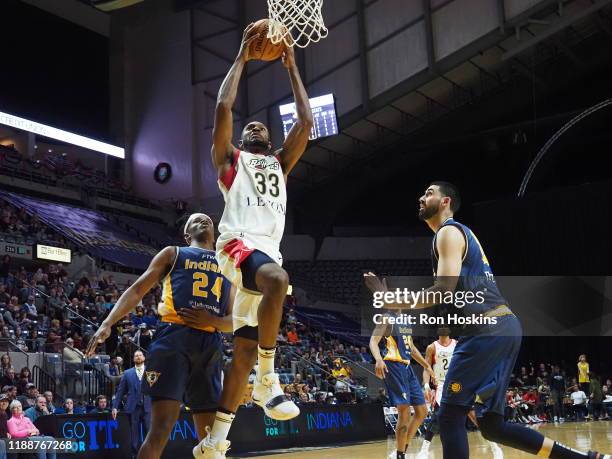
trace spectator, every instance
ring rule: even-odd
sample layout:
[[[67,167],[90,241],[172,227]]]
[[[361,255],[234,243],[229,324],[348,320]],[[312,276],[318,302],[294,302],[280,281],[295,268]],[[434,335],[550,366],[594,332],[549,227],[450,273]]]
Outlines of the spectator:
[[[370,352],[367,351],[366,347],[361,347],[360,352],[360,361],[362,362],[374,364],[374,360]]]
[[[553,410],[554,422],[557,422],[564,417],[562,398],[566,391],[565,379],[560,370],[559,366],[555,365],[549,378],[549,383],[551,391],[551,398],[553,402],[552,406]]]
[[[11,385],[2,387],[2,393],[6,394],[9,398],[9,402],[10,401],[17,399],[17,390],[16,386],[9,386]]]
[[[74,403],[73,399],[69,398],[67,398],[64,403],[64,410],[65,414],[70,414],[70,415],[74,414]]]
[[[298,336],[297,331],[295,326],[292,326],[287,333],[287,340],[288,344],[293,345],[299,344],[300,341]]]
[[[585,393],[590,393],[589,389],[590,389],[589,385],[590,381],[589,374],[590,370],[589,369],[589,363],[587,362],[587,358],[585,354],[581,354],[578,361],[577,365],[578,371],[578,380],[579,386],[581,391]]]
[[[546,420],[554,419],[552,417],[552,400],[550,397],[551,392],[547,380],[547,375],[544,375],[544,379],[538,388],[538,401],[536,413],[541,419]]]
[[[604,397],[601,384],[599,377],[595,373],[591,372],[590,375],[590,387],[589,394],[590,392],[589,414],[586,419],[600,419],[603,415],[603,401]]]
[[[32,382],[31,378],[31,374],[29,368],[27,367],[23,367],[20,372],[18,379],[17,387],[20,394],[22,394],[26,392],[27,385],[31,383]]]
[[[25,387],[25,394],[17,397],[21,404],[22,408],[28,409],[29,408],[36,405],[36,399],[39,394],[36,386],[32,383],[28,383]]]
[[[341,359],[337,358],[334,361],[332,371],[332,375],[334,378],[338,378],[342,376],[349,378],[351,374],[350,368],[348,366],[344,365]]]
[[[579,386],[575,385],[572,390],[574,391],[570,395],[572,402],[572,409],[575,416],[575,420],[579,421],[581,417],[587,415],[587,396],[583,391],[579,389]]]
[[[10,438],[8,431],[8,427],[7,423],[9,414],[8,410],[9,402],[9,397],[5,394],[0,394],[0,459],[6,459],[6,445],[3,440]]]
[[[107,397],[104,395],[98,395],[96,398],[96,405],[93,410],[89,412],[91,413],[95,413],[100,414],[105,413],[109,413]]]
[[[138,330],[134,337],[134,341],[137,346],[145,350],[147,350],[153,338],[152,332],[145,323],[138,324]]]
[[[10,271],[11,271],[11,257],[8,255],[4,255],[2,259],[2,263],[0,265],[0,283],[6,283],[8,279]]]
[[[308,395],[307,393],[303,392],[299,394],[299,398],[298,403],[300,404],[311,403],[315,401],[313,400],[311,400]]]
[[[49,415],[50,413],[47,407],[47,402],[45,396],[37,396],[35,405],[25,410],[24,415],[30,419],[34,423],[40,416]]]
[[[109,364],[109,376],[120,376],[123,372],[118,362],[118,357],[112,357]]]
[[[10,368],[12,368],[12,364],[10,355],[7,353],[3,354],[0,360],[0,370],[1,374],[5,374],[3,373]]]
[[[604,397],[603,402],[604,416],[601,420],[606,420],[610,418],[611,415],[612,417],[612,395],[610,392],[610,386],[606,385],[602,387],[602,393]]]
[[[27,438],[40,441],[53,441],[53,438],[49,437],[40,437],[40,431],[33,425],[32,421],[23,414],[21,403],[17,399],[10,403],[10,410],[12,414],[11,418],[7,422],[8,431],[12,438],[16,439]],[[42,452],[38,453],[38,459],[47,457],[55,459],[56,455],[51,449],[49,452]]]
[[[27,318],[31,320],[37,320],[38,318],[38,312],[33,300],[35,299],[33,295],[29,295],[31,296],[28,296],[27,300],[23,305],[21,309],[22,311],[26,313]]]
[[[55,410],[56,412],[56,408],[54,405],[54,396],[52,391],[45,391],[43,394],[47,402],[47,408],[50,414],[54,414]]]
[[[18,380],[16,377],[15,373],[15,369],[11,367],[7,368],[9,369],[4,370],[3,375],[0,379],[0,387],[9,386],[16,386],[18,382]]]
[[[121,341],[117,347],[115,355],[122,358],[124,362],[131,362],[132,355],[133,355],[136,349],[134,343],[130,339],[130,335],[127,333],[122,333]]]

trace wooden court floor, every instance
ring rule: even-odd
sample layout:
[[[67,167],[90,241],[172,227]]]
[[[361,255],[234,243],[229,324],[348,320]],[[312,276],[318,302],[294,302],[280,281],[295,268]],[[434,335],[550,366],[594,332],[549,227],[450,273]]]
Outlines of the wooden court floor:
[[[570,447],[580,450],[597,450],[602,453],[612,454],[612,422],[608,421],[575,423],[573,422],[556,425],[551,424],[537,425],[533,427],[548,436]],[[382,441],[346,446],[340,446],[321,448],[296,449],[251,457],[265,458],[280,457],[290,459],[385,459],[394,446],[393,438],[389,437],[386,441]],[[470,450],[470,459],[476,459],[492,458],[492,454],[479,432],[469,434]],[[505,459],[515,459],[532,458],[536,456],[507,448],[502,446]],[[434,437],[430,450],[429,459],[442,459],[442,452],[439,437]],[[422,440],[417,437],[410,446],[406,457],[412,459],[420,449]]]

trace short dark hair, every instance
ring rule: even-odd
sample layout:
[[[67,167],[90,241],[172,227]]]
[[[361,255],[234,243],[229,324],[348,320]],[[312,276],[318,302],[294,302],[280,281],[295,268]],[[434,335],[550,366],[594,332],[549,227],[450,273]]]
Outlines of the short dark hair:
[[[107,400],[107,396],[105,395],[98,395],[96,398],[96,404],[97,404],[103,399]]]
[[[461,197],[458,188],[453,184],[449,182],[443,181],[435,181],[430,184],[435,185],[439,187],[441,193],[446,197],[451,198],[450,208],[453,213],[457,212],[460,208],[461,204]]]

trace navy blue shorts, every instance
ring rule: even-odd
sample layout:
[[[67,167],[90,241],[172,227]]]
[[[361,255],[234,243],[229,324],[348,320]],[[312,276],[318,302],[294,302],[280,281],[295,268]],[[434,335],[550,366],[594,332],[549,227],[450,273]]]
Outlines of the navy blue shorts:
[[[498,322],[487,335],[479,335],[460,338],[454,351],[445,381],[442,396],[442,403],[457,405],[469,408],[474,406],[477,416],[481,417],[485,412],[492,412],[503,415],[506,402],[506,392],[515,363],[519,353],[522,339],[522,330],[519,320],[513,315],[498,317]]]
[[[242,283],[244,288],[257,292],[258,290],[256,283],[256,274],[258,270],[262,265],[270,263],[278,264],[273,259],[263,252],[259,250],[255,250],[241,263],[240,268],[242,276]]]
[[[411,366],[400,362],[389,361],[385,361],[388,371],[384,380],[390,403],[393,406],[401,405],[405,404],[414,406],[425,405],[425,401],[422,389]]]
[[[170,399],[182,402],[193,411],[211,411],[217,408],[221,392],[221,376],[223,364],[222,353],[222,341],[220,333],[211,333],[176,324],[163,324],[157,331],[153,340],[150,345],[145,365],[145,376],[143,380],[143,392],[154,399]]]

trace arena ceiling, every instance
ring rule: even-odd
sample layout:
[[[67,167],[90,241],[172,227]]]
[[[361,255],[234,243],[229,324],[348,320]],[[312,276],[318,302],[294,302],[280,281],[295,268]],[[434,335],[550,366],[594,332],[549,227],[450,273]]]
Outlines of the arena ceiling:
[[[303,159],[291,174],[292,192],[299,196],[312,196],[313,191],[321,190],[344,175],[367,170],[383,156],[390,170],[394,167],[390,156],[396,155],[403,164],[415,162],[433,141],[439,143],[452,136],[466,134],[472,121],[465,118],[446,127],[442,133],[424,140],[423,134],[451,119],[467,107],[475,107],[516,84],[516,80],[527,80],[541,91],[552,91],[557,84],[567,82],[596,64],[578,52],[582,43],[595,36],[607,41],[612,37],[611,0],[587,1],[549,1],[531,2],[534,6],[509,20],[501,13],[498,18],[498,28],[443,59],[435,58],[433,42],[436,28],[431,18],[439,9],[451,4],[453,0],[424,2],[424,16],[418,19],[424,21],[427,35],[427,68],[374,97],[367,87],[372,78],[367,61],[368,54],[382,42],[394,40],[415,23],[407,24],[375,43],[368,45],[363,20],[364,9],[384,0],[357,0],[354,11],[329,23],[330,34],[327,40],[332,40],[336,31],[355,18],[358,22],[358,52],[339,60],[338,64],[307,84],[312,85],[351,62],[356,62],[361,73],[362,99],[360,106],[342,115],[339,121],[341,130],[339,135],[311,143]],[[214,7],[215,1],[197,2],[186,0],[177,2],[177,6],[193,8],[194,13],[226,21],[227,27],[193,38],[193,53],[229,60],[204,43],[209,39],[242,30],[245,20],[240,4],[224,14]],[[546,72],[553,62],[569,69],[562,82]],[[225,74],[199,76],[197,67],[194,71],[194,83],[217,81]],[[248,103],[236,109],[238,117],[245,112],[250,115]],[[496,108],[500,111],[508,109],[511,104],[505,103]],[[504,0],[498,0],[500,11],[504,12]],[[213,101],[217,91],[208,91],[208,95]],[[492,116],[490,107],[486,117]]]

